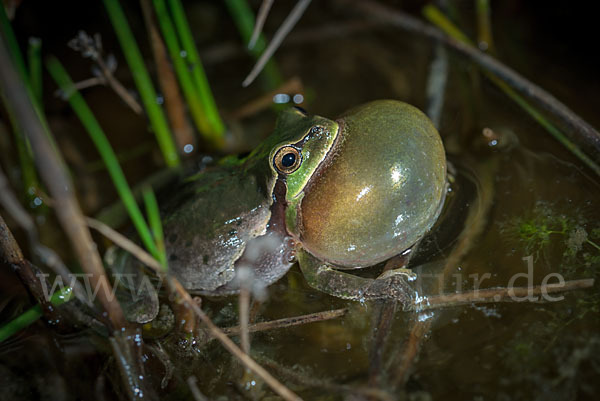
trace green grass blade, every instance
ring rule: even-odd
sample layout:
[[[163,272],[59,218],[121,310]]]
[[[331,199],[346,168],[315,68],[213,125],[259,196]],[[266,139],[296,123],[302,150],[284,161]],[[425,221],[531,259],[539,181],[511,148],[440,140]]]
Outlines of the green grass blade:
[[[455,39],[473,46],[474,44],[459,28],[455,26],[453,22],[449,19],[446,16],[443,12],[436,7],[432,5],[428,5],[423,8],[422,13],[431,23],[435,25],[442,30],[449,36]]]
[[[112,180],[140,236],[144,245],[154,257],[158,259],[159,254],[147,224],[137,204],[113,150],[97,120],[81,95],[75,88],[67,72],[56,58],[52,57],[47,60],[46,65],[51,75],[65,95],[76,114],[86,129],[105,163]]]
[[[164,238],[160,214],[157,201],[151,186],[143,189],[143,196],[146,212],[152,233],[155,242],[160,256],[158,260],[163,267],[165,273],[168,271],[164,241]]]
[[[43,314],[41,305],[39,304],[29,309],[19,316],[0,328],[0,342],[2,342],[21,330],[38,320]],[[55,293],[50,297],[50,302],[53,306],[57,307],[71,300],[73,296],[72,287],[65,287]]]
[[[255,21],[254,15],[246,0],[227,0],[225,1],[245,44],[247,44],[251,38]],[[261,74],[262,78],[265,82],[267,89],[272,90],[282,85],[283,79],[275,62],[272,58],[265,66]],[[250,52],[257,60],[266,47],[266,43],[262,33],[257,40],[254,47]]]
[[[28,75],[26,65],[20,49],[4,7],[2,6],[0,9],[0,29],[6,41],[10,53],[19,73],[24,80],[26,85],[29,86],[29,81],[25,79]]]
[[[36,207],[41,205],[36,203],[40,198],[36,199],[35,193],[39,186],[39,182],[29,144],[26,137],[17,123],[10,108],[4,98],[2,98],[7,107],[9,118],[13,129],[23,181],[24,196],[28,201],[30,207]],[[27,69],[11,25],[4,8],[0,6],[0,31],[6,40],[11,56],[37,110],[45,125],[45,119],[40,111],[41,98],[36,96],[31,96],[33,92]],[[41,88],[41,73],[37,69],[38,66],[33,65],[30,71],[35,71],[39,79]],[[40,61],[39,54],[39,50],[34,58],[34,64],[36,56],[38,62]]]
[[[521,96],[495,75],[484,71],[485,75],[508,96],[536,121],[550,133],[554,138],[597,174],[600,175],[600,166],[597,164],[572,142],[565,135],[565,134],[547,119],[536,109],[528,103],[526,99]],[[468,45],[475,47],[475,44],[438,9],[432,5],[428,5],[423,8],[423,15],[433,24],[442,30],[449,36]]]
[[[478,44],[479,48],[491,54],[495,54],[495,49],[492,32],[491,19],[491,13],[490,0],[475,0],[478,25]]]
[[[153,129],[167,166],[172,167],[179,165],[180,162],[176,147],[163,111],[157,102],[157,95],[147,70],[143,62],[141,54],[126,19],[118,0],[104,0],[105,7],[109,15],[112,24],[122,48],[123,53],[131,71],[137,88],[139,92]]]
[[[185,12],[180,0],[168,0],[169,8],[171,12],[177,33],[182,45],[182,47],[186,54],[185,58],[191,70],[195,85],[212,128],[216,134],[222,136],[225,130],[225,127],[219,113],[199,55],[186,17]]]
[[[191,113],[193,119],[200,132],[211,142],[219,147],[223,145],[223,131],[219,132],[214,130],[205,112],[204,106],[199,93],[196,89],[196,85],[190,70],[181,55],[182,51],[171,19],[167,11],[166,5],[164,0],[153,0],[153,4],[156,12],[158,22],[166,44],[185,98]]]

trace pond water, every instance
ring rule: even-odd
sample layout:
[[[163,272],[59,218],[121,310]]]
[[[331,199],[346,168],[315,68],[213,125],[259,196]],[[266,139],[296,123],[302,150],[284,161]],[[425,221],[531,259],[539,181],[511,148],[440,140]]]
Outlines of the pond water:
[[[259,307],[258,322],[348,307],[348,312],[341,318],[252,334],[252,356],[304,399],[394,399],[497,400],[530,399],[559,400],[592,399],[600,389],[600,299],[598,286],[570,292],[550,294],[540,303],[523,298],[493,303],[475,303],[416,312],[383,302],[360,303],[340,300],[310,288],[296,266],[284,278],[269,288],[267,301]],[[432,240],[424,247],[433,253],[419,256],[420,295],[431,296],[458,291],[570,281],[597,277],[600,266],[599,178],[486,79],[465,58],[448,51],[449,73],[439,130],[453,165],[475,179],[476,189],[469,201],[470,220],[444,218],[440,224],[452,225],[453,237],[440,247]],[[432,41],[364,19],[334,3],[314,2],[275,58],[285,78],[300,77],[307,110],[331,118],[354,106],[376,99],[398,99],[426,109],[425,87],[433,50]],[[590,40],[571,14],[560,15],[555,6],[540,14],[517,1],[508,1],[492,10],[497,51],[507,63],[561,99],[596,127],[600,126],[595,99],[600,85],[594,65],[579,54]],[[25,383],[29,370],[35,379],[22,398],[34,399],[47,389],[54,399],[95,398],[100,394],[114,396],[116,369],[103,352],[102,341],[85,333],[52,334],[52,327],[38,324],[0,346],[0,364],[14,384]],[[217,103],[227,116],[263,92],[260,81],[243,90],[240,85],[253,63],[240,49],[238,36],[224,6],[216,2],[187,2],[188,17],[198,30],[197,38]],[[133,86],[101,4],[84,9],[72,2],[72,12],[62,17],[44,3],[24,2],[15,22],[21,41],[32,34],[43,38],[45,52],[57,54],[77,80],[89,76],[89,64],[64,46],[78,29],[102,33],[107,51],[116,53],[120,64],[116,74],[126,85]],[[269,388],[251,375],[242,380],[243,370],[215,340],[184,355],[180,346],[164,341],[174,367],[172,379],[160,393],[164,399],[192,399],[185,379],[196,375],[199,389],[211,399],[244,399],[242,387],[255,380],[255,396],[275,399]],[[54,87],[48,77],[45,84],[48,116],[70,163],[86,212],[92,214],[115,199],[104,172],[87,171],[85,165],[98,157],[68,107],[49,97]],[[84,92],[116,149],[126,149],[149,141],[144,120],[133,116],[105,87]],[[276,114],[269,109],[231,124],[246,137],[240,149],[251,148],[272,129]],[[221,327],[237,325],[237,297],[218,300],[205,300],[203,306]],[[157,168],[151,151],[123,165],[132,183]],[[468,34],[476,32],[472,2],[460,1],[453,12]],[[294,2],[277,2],[264,30],[273,33]],[[149,373],[157,384],[165,372],[157,357],[149,357]],[[559,37],[551,31],[557,18],[565,18],[573,30]],[[407,2],[406,9],[418,13],[421,2]],[[143,24],[138,16],[133,25],[143,38]],[[39,21],[46,10],[53,22]],[[129,16],[139,11],[130,3]],[[409,357],[412,344],[417,357]],[[389,322],[389,332],[379,319]],[[585,42],[569,47],[578,38]],[[69,157],[69,149],[80,156]]]

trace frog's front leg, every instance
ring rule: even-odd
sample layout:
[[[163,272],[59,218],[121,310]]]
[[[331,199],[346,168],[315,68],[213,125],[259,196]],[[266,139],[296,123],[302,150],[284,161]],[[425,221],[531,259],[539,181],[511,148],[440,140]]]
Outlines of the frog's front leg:
[[[416,275],[409,270],[402,268],[388,271],[375,279],[363,278],[337,270],[332,266],[319,260],[303,250],[299,250],[297,256],[300,267],[307,281],[312,287],[321,291],[340,298],[358,301],[377,299],[394,299],[404,304],[411,302],[416,292],[409,282],[414,281]]]

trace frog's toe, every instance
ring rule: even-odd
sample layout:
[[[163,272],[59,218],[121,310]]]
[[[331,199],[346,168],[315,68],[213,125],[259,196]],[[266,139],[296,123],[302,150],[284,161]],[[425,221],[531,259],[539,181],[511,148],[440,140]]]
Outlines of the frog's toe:
[[[410,283],[416,279],[416,274],[408,269],[396,269],[385,272],[372,282],[365,294],[367,298],[376,298],[393,299],[403,303],[407,303],[414,299],[415,291]]]

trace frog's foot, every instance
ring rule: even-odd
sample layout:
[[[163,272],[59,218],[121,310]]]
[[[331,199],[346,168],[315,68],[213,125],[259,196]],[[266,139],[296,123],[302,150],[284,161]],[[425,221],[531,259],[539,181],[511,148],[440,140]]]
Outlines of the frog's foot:
[[[340,298],[361,301],[377,299],[394,299],[404,304],[411,301],[415,292],[410,283],[417,276],[408,269],[397,269],[386,272],[376,279],[362,278],[336,269],[332,266],[320,261],[305,251],[299,251],[298,256],[299,264],[307,281],[313,288]]]

